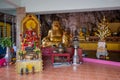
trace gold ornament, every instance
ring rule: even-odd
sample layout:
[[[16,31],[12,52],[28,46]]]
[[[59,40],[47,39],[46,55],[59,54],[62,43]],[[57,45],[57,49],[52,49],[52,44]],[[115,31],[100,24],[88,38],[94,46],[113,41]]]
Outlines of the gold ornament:
[[[27,29],[30,30],[30,28],[35,29],[36,25],[35,21],[31,19],[32,20],[27,21],[26,24],[25,24]]]
[[[97,35],[100,39],[100,41],[104,41],[106,37],[111,35],[111,31],[109,30],[108,23],[104,15],[102,22],[101,20],[101,23],[98,24],[98,29],[96,33],[94,34]]]

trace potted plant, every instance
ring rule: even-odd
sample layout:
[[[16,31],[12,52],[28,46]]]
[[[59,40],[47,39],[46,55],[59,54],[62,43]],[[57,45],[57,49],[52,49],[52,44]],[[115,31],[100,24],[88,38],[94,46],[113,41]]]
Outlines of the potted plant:
[[[10,37],[4,37],[0,38],[0,45],[2,48],[6,48],[6,55],[5,56],[7,63],[9,62],[11,58],[10,57],[10,47],[12,47],[13,42],[12,42]]]

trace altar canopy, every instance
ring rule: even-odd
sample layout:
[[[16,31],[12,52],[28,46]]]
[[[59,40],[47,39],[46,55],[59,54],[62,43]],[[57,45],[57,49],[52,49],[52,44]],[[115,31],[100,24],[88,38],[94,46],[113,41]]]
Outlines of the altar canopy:
[[[40,34],[40,24],[36,17],[37,16],[31,15],[27,15],[22,22],[22,32],[20,36],[21,36],[21,39],[24,44],[25,47],[30,46],[31,43],[32,47],[34,43],[36,47],[37,45],[39,48],[40,44],[40,37],[41,39]]]
[[[38,72],[42,71],[43,67],[41,66],[43,65],[42,60],[42,56],[40,55],[42,55],[40,47],[40,38],[41,40],[40,31],[40,23],[35,15],[31,14],[29,14],[22,20],[21,25],[21,32],[20,36],[21,40],[21,46],[17,53],[18,54],[17,57],[18,55],[17,59],[18,57],[16,64],[16,68],[18,73],[25,73]]]

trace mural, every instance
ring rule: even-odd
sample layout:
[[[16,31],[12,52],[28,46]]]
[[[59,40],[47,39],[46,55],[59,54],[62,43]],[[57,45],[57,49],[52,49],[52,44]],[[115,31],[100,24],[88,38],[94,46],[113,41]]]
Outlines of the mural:
[[[86,34],[88,32],[90,36],[94,36],[94,32],[95,32],[97,28],[97,24],[102,21],[99,20],[102,20],[103,16],[105,16],[109,23],[116,23],[118,24],[116,28],[117,31],[113,31],[117,33],[117,34],[115,35],[120,36],[120,24],[117,23],[120,23],[120,10],[109,10],[111,11],[107,10],[109,11],[100,11],[82,12],[66,13],[50,14],[48,14],[40,15],[40,18],[42,25],[41,29],[42,33],[42,38],[46,36],[47,36],[49,28],[50,29],[51,29],[51,25],[52,21],[56,19],[59,20],[60,23],[63,29],[65,29],[69,28],[71,33],[74,35],[78,34],[80,30],[81,27],[82,29],[82,31]]]

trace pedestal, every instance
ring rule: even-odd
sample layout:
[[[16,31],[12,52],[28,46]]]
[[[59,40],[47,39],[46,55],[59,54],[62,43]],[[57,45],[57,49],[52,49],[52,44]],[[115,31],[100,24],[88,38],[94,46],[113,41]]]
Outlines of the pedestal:
[[[98,42],[98,46],[96,56],[98,59],[101,58],[105,59],[106,57],[107,55],[108,57],[108,54],[106,46],[106,42]]]
[[[17,60],[16,65],[16,69],[17,73],[21,73],[21,70],[23,70],[23,73],[26,73],[26,69],[28,69],[28,73],[29,73],[33,72],[33,68],[34,68],[34,72],[41,72],[43,69],[43,61],[40,59],[36,60]]]
[[[78,52],[76,47],[74,50],[73,61],[73,65],[80,64],[80,62]]]

